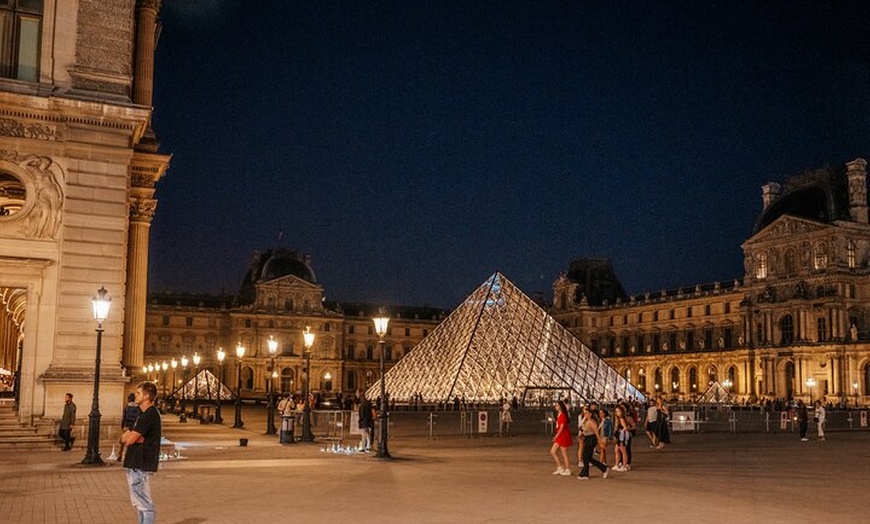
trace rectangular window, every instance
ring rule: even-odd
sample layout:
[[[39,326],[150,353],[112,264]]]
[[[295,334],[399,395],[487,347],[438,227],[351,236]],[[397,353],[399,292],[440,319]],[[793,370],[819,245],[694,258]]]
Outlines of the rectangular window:
[[[169,326],[170,324],[170,316],[166,315],[165,314],[162,318],[162,325],[165,326]]]
[[[410,337],[411,336],[411,332],[410,328],[405,327],[405,335],[406,337]]]
[[[654,311],[653,314],[653,321],[657,321],[656,322],[659,320],[659,313],[658,311]]]
[[[676,332],[673,332],[669,334],[669,345],[671,350],[676,350],[677,348],[677,336]]]
[[[623,325],[627,325],[628,323],[628,316],[627,314],[623,316]]]
[[[596,337],[596,339],[592,339],[590,342],[590,348],[592,352],[597,354],[599,351],[599,341]]]
[[[708,303],[708,305],[705,305],[705,316],[710,316],[711,314],[711,307]]]
[[[614,318],[612,315],[609,319],[609,325],[612,326],[614,325]]]
[[[615,340],[613,337],[609,337],[608,342],[608,350],[610,354],[614,354],[615,352]]]
[[[244,319],[244,324],[245,328],[250,328],[252,327],[252,323],[251,319]]]
[[[689,330],[686,334],[686,344],[687,350],[694,350],[695,345],[694,336],[694,332]]]
[[[670,309],[669,314],[670,319],[673,320],[675,319],[675,311],[674,309]]]
[[[39,79],[39,65],[41,33],[41,24],[43,13],[43,0],[1,0],[0,5],[0,77],[12,78],[36,83]]]
[[[724,311],[727,315],[728,314],[731,312],[731,306],[730,302],[726,302],[724,305]]]
[[[630,340],[628,336],[623,336],[622,339],[622,347],[623,351],[628,351],[630,346]]]
[[[189,317],[189,316],[185,318],[185,323],[186,327],[192,327],[193,325],[193,317]]]
[[[825,318],[817,318],[817,341],[822,342],[827,339],[826,320]]]
[[[423,337],[425,338],[428,334],[428,329],[423,329]]]
[[[713,329],[705,329],[704,334],[705,347],[708,351],[713,349]]]
[[[661,349],[661,339],[660,334],[656,333],[654,334],[653,335],[653,344],[652,342],[654,352],[659,352]]]
[[[354,334],[355,326],[352,324],[351,323],[348,327],[348,334]]]
[[[643,321],[643,312],[639,312],[638,315],[638,323],[642,323]]]
[[[690,307],[687,307],[687,318],[692,318],[692,306],[688,306]]]
[[[732,348],[732,328],[728,327],[723,329],[723,344],[724,348],[728,349]]]

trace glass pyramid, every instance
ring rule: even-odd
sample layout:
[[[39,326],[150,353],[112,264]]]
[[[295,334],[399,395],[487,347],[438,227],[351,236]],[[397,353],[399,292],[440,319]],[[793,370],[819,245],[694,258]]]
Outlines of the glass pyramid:
[[[210,401],[219,399],[224,400],[232,400],[236,397],[229,388],[220,382],[218,378],[208,370],[206,369],[200,371],[172,393],[172,396],[177,399],[185,398],[192,401],[196,396],[199,400]]]
[[[386,389],[390,398],[398,402],[405,402],[420,394],[425,402],[448,402],[457,397],[469,402],[494,402],[515,397],[526,402],[548,402],[555,399],[612,402],[623,399],[644,400],[644,396],[613,368],[609,366],[500,273],[495,273],[479,287],[428,336],[386,373]],[[377,383],[367,391],[368,398],[378,398],[381,384]]]

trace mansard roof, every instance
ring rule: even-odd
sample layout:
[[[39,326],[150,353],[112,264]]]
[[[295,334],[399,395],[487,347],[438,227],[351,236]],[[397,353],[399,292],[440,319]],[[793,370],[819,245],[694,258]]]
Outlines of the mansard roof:
[[[847,179],[845,168],[824,167],[818,170],[806,172],[789,178],[782,188],[781,194],[762,211],[754,226],[753,236],[785,214],[822,223],[830,223],[836,220],[851,220]]]

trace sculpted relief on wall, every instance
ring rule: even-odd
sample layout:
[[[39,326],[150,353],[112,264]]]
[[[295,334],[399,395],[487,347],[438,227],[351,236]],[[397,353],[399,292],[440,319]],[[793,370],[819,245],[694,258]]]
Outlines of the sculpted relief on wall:
[[[49,158],[35,155],[25,155],[9,150],[0,150],[0,171],[6,179],[17,181],[17,187],[23,187],[23,202],[15,206],[15,212],[4,212],[0,217],[0,237],[10,237],[46,239],[53,239],[57,238],[62,219],[63,197],[62,185],[65,178],[63,170]]]

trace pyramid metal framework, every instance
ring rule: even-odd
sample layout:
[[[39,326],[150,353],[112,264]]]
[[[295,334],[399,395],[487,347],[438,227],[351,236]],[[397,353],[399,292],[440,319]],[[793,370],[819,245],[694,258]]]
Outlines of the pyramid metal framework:
[[[386,389],[392,401],[405,402],[420,394],[425,402],[447,402],[457,397],[469,402],[494,402],[515,397],[526,401],[547,401],[560,398],[573,400],[612,402],[623,399],[645,400],[644,396],[613,368],[596,355],[498,271],[483,283],[428,336],[386,373]],[[366,392],[370,399],[380,396],[379,381]]]
[[[235,395],[226,385],[222,384],[216,376],[208,370],[205,369],[200,371],[172,393],[172,396],[177,399],[185,398],[190,401],[196,398],[200,400],[207,401],[217,400],[219,394],[221,400],[231,400],[235,399]]]

